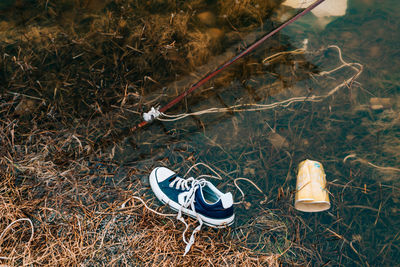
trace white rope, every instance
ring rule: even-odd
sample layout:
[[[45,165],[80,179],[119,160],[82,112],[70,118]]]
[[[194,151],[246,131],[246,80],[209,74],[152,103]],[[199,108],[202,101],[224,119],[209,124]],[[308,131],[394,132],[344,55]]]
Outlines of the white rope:
[[[28,218],[22,218],[14,221],[7,226],[0,235],[0,244],[2,243],[3,239],[4,236],[7,231],[15,224],[22,221],[27,221],[30,223],[31,229],[31,234],[30,238],[28,242],[28,244],[30,244],[34,236],[34,227],[32,221]],[[11,260],[14,258],[8,257],[4,257],[0,256],[0,259],[5,260]],[[1,252],[1,246],[0,248],[0,254]]]
[[[319,76],[322,76],[330,74],[342,68],[347,66],[350,67],[356,71],[356,74],[351,77],[331,90],[325,97],[331,96],[333,94],[337,91],[342,87],[347,86],[357,79],[362,72],[363,71],[363,67],[360,63],[356,63],[352,62],[353,63],[347,63],[347,62],[343,60],[342,55],[341,49],[336,45],[331,45],[327,47],[327,49],[331,48],[335,48],[338,52],[339,61],[343,64],[332,70],[319,73]]]
[[[201,162],[195,164],[191,167],[189,169],[184,176],[185,177],[196,167],[200,165],[205,167],[207,168],[217,176],[207,175],[201,175],[196,178],[205,177],[214,178],[216,179],[223,180],[223,179],[220,174],[213,169],[213,168],[206,164]]]
[[[245,199],[245,195],[244,193],[241,189],[237,183],[237,181],[241,180],[246,181],[253,185],[260,193],[264,194],[262,190],[252,181],[246,178],[244,178],[240,177],[242,178],[236,178],[234,181],[234,183],[236,187],[240,192],[242,196],[242,200],[238,202],[234,202],[233,204],[239,204],[243,203],[244,199]]]
[[[167,217],[172,216],[176,216],[176,214],[164,214],[157,211],[147,206],[147,205],[144,200],[139,197],[135,196],[132,196],[132,198],[139,200],[144,205],[146,209],[160,216]],[[125,205],[129,200],[125,202],[121,205],[121,208],[125,208]]]
[[[143,114],[143,119],[148,122],[154,121],[153,120],[158,118],[161,114],[161,111],[160,113],[158,106],[157,108],[151,107],[150,111],[147,111],[149,112]]]
[[[158,114],[155,118],[161,121],[175,121],[180,120],[189,116],[197,116],[205,114],[232,112],[242,112],[259,111],[273,109],[279,107],[286,107],[297,102],[319,102],[332,95],[337,92],[340,88],[351,85],[359,76],[363,70],[363,65],[354,62],[350,63],[347,62],[343,59],[341,49],[336,45],[331,45],[319,51],[324,51],[330,49],[336,49],[338,53],[338,57],[341,64],[331,70],[321,72],[314,76],[325,76],[333,73],[345,67],[350,67],[357,73],[352,76],[341,83],[324,95],[303,96],[295,97],[281,101],[269,104],[242,104],[234,105],[229,107],[217,108],[216,107],[190,113],[185,113],[173,115],[169,115],[164,113],[160,113],[157,109]],[[304,43],[304,48],[293,50],[295,51],[280,52],[264,59],[262,63],[266,64],[281,55],[290,54],[312,53],[305,50],[307,42]]]
[[[231,112],[241,112],[258,111],[271,109],[275,108],[279,106],[286,107],[296,102],[317,102],[322,101],[322,96],[313,96],[309,97],[305,96],[303,97],[296,97],[281,101],[270,104],[243,104],[235,105],[230,107],[222,108],[212,108],[196,112],[190,113],[186,113],[175,115],[169,115],[162,113],[162,116],[166,117],[171,119],[157,118],[158,120],[163,121],[174,121],[182,119],[189,116],[198,115],[208,114],[212,113]]]
[[[357,157],[357,155],[355,154],[351,154],[347,156],[343,159],[344,164],[349,158],[354,158],[354,160],[362,163],[367,164],[375,168],[383,171],[400,172],[400,170],[399,168],[384,166],[379,166],[372,163],[362,158]]]

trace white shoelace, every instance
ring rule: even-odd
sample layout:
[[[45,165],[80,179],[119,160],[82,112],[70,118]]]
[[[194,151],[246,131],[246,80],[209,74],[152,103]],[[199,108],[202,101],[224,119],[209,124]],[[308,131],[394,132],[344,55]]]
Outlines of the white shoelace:
[[[186,244],[185,253],[184,251],[184,256],[189,252],[191,247],[195,241],[195,234],[200,231],[203,224],[203,222],[198,213],[196,212],[194,204],[195,202],[195,194],[197,190],[206,185],[206,180],[202,179],[195,179],[192,177],[185,179],[178,177],[176,177],[169,185],[171,188],[174,187],[177,189],[185,190],[189,190],[183,204],[178,212],[177,219],[185,225],[185,229],[182,235],[183,236],[183,240]],[[185,234],[189,227],[188,225],[182,216],[182,208],[190,209],[193,211],[199,224],[193,231],[188,242],[186,239]]]

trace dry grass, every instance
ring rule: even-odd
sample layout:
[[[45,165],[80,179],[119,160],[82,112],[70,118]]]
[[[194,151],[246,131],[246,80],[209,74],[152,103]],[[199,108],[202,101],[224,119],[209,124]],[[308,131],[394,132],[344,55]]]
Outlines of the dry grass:
[[[228,19],[237,27],[244,26],[248,26],[256,23],[263,26],[265,16],[272,14],[274,9],[279,6],[279,1],[271,0],[266,1],[254,0],[228,0],[226,1],[219,2],[219,6],[221,10],[221,14]]]
[[[88,265],[97,265],[103,263],[110,265],[160,265],[164,266],[177,265],[235,265],[258,266],[272,259],[258,257],[255,253],[245,247],[245,243],[230,237],[229,230],[216,231],[209,229],[202,232],[189,256],[183,257],[184,244],[181,238],[183,227],[174,220],[168,219],[155,215],[144,208],[143,204],[130,198],[147,190],[135,175],[140,171],[133,168],[125,168],[122,180],[116,179],[116,173],[123,171],[108,160],[94,159],[96,153],[88,153],[82,148],[86,146],[85,142],[62,133],[33,133],[17,142],[13,130],[16,125],[2,121],[1,128],[3,155],[1,159],[0,211],[1,246],[0,256],[3,263],[11,266],[36,264],[53,266]],[[32,221],[34,232],[31,240],[32,230],[28,221],[13,222],[22,218],[28,218]],[[64,156],[56,165],[59,153]],[[97,156],[108,158],[107,154]]]

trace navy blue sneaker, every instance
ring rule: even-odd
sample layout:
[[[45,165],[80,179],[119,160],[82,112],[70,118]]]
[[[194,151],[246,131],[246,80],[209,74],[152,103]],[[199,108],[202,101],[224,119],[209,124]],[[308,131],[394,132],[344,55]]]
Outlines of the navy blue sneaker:
[[[157,198],[162,202],[169,205],[172,209],[180,213],[186,214],[209,226],[218,228],[228,226],[232,224],[234,220],[233,198],[231,193],[223,193],[216,188],[212,183],[202,179],[195,179],[192,177],[186,179],[179,177],[176,173],[169,169],[164,167],[156,167],[151,173],[149,179],[151,187]]]

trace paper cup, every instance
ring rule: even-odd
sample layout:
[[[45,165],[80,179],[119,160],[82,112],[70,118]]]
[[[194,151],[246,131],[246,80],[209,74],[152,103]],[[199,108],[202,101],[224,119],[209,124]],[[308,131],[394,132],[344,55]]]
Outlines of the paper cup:
[[[328,191],[326,189],[326,182],[325,173],[322,164],[316,161],[309,160],[305,160],[299,164],[299,168],[297,178],[296,190],[295,199],[295,209],[306,212],[318,212],[326,210],[330,208],[330,204]]]

